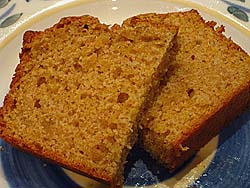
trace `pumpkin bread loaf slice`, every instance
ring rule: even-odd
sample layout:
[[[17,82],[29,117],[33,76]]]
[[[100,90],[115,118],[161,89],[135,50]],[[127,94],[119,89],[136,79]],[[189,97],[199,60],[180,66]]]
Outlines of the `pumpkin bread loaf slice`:
[[[170,63],[169,70],[163,83],[163,88],[159,96],[153,106],[144,117],[141,133],[141,138],[142,146],[165,165],[172,170],[177,168],[185,161],[193,155],[223,128],[227,123],[238,115],[244,108],[250,100],[250,57],[237,45],[231,40],[225,37],[222,33],[224,30],[223,26],[219,27],[215,29],[216,22],[206,22],[195,9],[187,12],[180,12],[164,14],[146,14],[140,15],[130,18],[123,23],[123,25],[133,25],[140,21],[153,23],[170,24],[179,27],[179,31],[177,37],[177,48],[176,59]]]
[[[122,187],[123,166],[127,155],[137,138],[137,128],[142,112],[154,98],[160,78],[164,75],[171,57],[169,52],[172,48],[177,31],[176,27],[163,27],[159,24],[144,23],[134,27],[122,27],[115,25],[110,29],[108,25],[101,24],[98,19],[90,16],[62,18],[59,23],[43,31],[27,31],[24,36],[23,47],[20,56],[20,63],[17,67],[9,92],[5,98],[3,106],[0,111],[0,130],[1,138],[13,145],[21,149],[46,159],[50,160],[68,168],[111,185],[111,187]]]

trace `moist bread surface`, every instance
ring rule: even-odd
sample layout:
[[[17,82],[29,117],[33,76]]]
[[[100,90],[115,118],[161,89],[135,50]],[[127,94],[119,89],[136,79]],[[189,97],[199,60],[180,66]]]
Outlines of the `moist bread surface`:
[[[52,161],[88,176],[109,184],[113,187],[122,187],[123,166],[128,152],[133,145],[137,138],[137,126],[143,112],[149,105],[155,96],[160,78],[166,73],[168,61],[171,59],[168,53],[172,48],[177,31],[177,27],[169,27],[143,22],[137,24],[132,27],[115,25],[111,28],[107,25],[100,23],[98,19],[90,16],[64,18],[52,27],[43,31],[28,31],[24,34],[23,47],[20,56],[20,63],[17,67],[9,92],[5,98],[4,105],[0,111],[1,138],[19,148]]]
[[[152,154],[152,156],[158,159],[170,169],[176,169],[203,146],[213,137],[231,120],[242,111],[249,101],[250,95],[249,87],[250,77],[250,57],[236,44],[222,34],[224,27],[222,26],[215,28],[216,22],[206,22],[195,9],[190,11],[164,14],[144,14],[133,17],[126,20],[122,25],[132,25],[140,21],[146,21],[152,23],[170,24],[179,27],[179,31],[177,37],[176,59],[170,63],[168,72],[162,84],[163,89],[153,106],[144,117],[141,133],[141,142],[143,147]]]

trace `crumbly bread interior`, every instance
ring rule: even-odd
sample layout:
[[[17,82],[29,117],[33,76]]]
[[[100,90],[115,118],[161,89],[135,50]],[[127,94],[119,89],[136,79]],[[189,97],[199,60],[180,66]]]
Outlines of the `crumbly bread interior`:
[[[25,33],[23,47],[20,57],[21,61],[17,68],[12,82],[10,91],[6,97],[0,113],[1,137],[8,142],[20,148],[39,156],[56,162],[64,166],[112,185],[110,187],[121,187],[121,178],[127,153],[134,143],[137,137],[137,126],[143,111],[153,99],[160,77],[165,74],[167,65],[170,58],[166,53],[172,48],[174,39],[177,32],[176,27],[164,27],[159,24],[141,23],[132,27],[128,26],[121,27],[116,25],[110,29],[108,25],[102,24],[96,18],[89,16],[64,18],[51,28],[39,32],[29,31]]]
[[[179,27],[177,42],[178,47],[175,61],[172,61],[164,82],[162,92],[153,106],[144,117],[142,135],[143,147],[168,167],[173,169],[181,165],[188,157],[185,156],[187,152],[189,156],[193,154],[213,136],[218,132],[220,127],[237,114],[248,103],[250,96],[249,90],[250,74],[250,57],[238,46],[222,34],[225,28],[221,27],[214,29],[216,22],[205,22],[196,10],[192,10],[186,12],[163,14],[146,14],[133,17],[125,21],[122,25],[132,25],[140,21],[146,21],[154,23],[170,24]],[[235,105],[231,102],[234,98],[239,104],[234,107],[241,106],[238,110],[226,106]],[[221,117],[215,116],[223,109]],[[216,118],[219,121],[211,121]],[[209,119],[211,125],[207,125]],[[185,145],[188,141],[191,145]],[[240,99],[240,95],[245,97]]]

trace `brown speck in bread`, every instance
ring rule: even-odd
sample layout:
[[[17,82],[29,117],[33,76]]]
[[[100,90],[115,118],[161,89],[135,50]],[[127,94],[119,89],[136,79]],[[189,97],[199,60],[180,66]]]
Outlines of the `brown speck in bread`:
[[[76,70],[78,71],[82,71],[82,66],[78,63],[76,63],[73,65]]]
[[[79,127],[80,124],[78,120],[73,120],[72,124],[74,125],[72,126]],[[75,112],[71,114],[72,115],[74,115]]]
[[[115,79],[119,77],[121,75],[122,71],[121,67],[116,67],[118,68],[115,68],[113,75]]]
[[[40,77],[37,81],[37,87],[39,87],[43,84],[46,83],[46,78],[44,77]]]
[[[123,93],[123,92],[119,94],[117,100],[118,103],[124,103],[129,97],[130,96],[126,93]]]
[[[40,101],[41,100],[36,100],[34,104],[34,107],[37,108],[41,108]]]
[[[112,129],[117,129],[117,124],[115,123],[111,123],[107,125],[109,126],[108,127]]]
[[[190,88],[187,90],[187,93],[189,97],[193,97],[194,95],[194,89]]]
[[[88,24],[84,24],[83,28],[88,30],[89,29],[89,25]]]
[[[201,45],[202,44],[202,40],[201,39],[197,39],[196,41],[196,45]]]

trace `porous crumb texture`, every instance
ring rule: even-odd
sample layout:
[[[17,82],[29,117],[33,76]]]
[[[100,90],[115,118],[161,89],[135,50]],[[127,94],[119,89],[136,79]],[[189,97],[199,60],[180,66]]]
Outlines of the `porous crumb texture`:
[[[223,26],[214,29],[216,22],[205,22],[196,10],[191,11],[165,14],[146,14],[137,16],[130,18],[123,23],[125,25],[132,25],[140,20],[155,23],[170,24],[179,27],[179,31],[177,37],[177,49],[176,60],[170,63],[170,67],[164,82],[162,92],[153,106],[149,111],[145,117],[143,123],[142,137],[143,147],[148,151],[156,158],[160,159],[162,163],[173,169],[179,166],[212,138],[225,124],[242,110],[249,100],[250,58],[242,49],[222,34],[224,30]]]
[[[153,97],[152,91],[157,84],[154,79],[159,80],[161,75],[166,73],[167,59],[166,51],[172,48],[172,43],[177,31],[176,27],[164,27],[147,23],[132,27],[122,27],[115,25],[110,29],[108,25],[102,24],[96,18],[89,16],[63,18],[59,23],[50,28],[40,32],[29,31],[25,33],[23,47],[20,57],[21,62],[16,69],[15,75],[11,84],[11,89],[5,100],[0,112],[1,137],[13,145],[37,155],[59,163],[64,166],[118,187],[121,186],[121,178],[127,153],[134,143],[137,135],[137,123],[140,119],[141,110],[145,107],[148,96]]]

